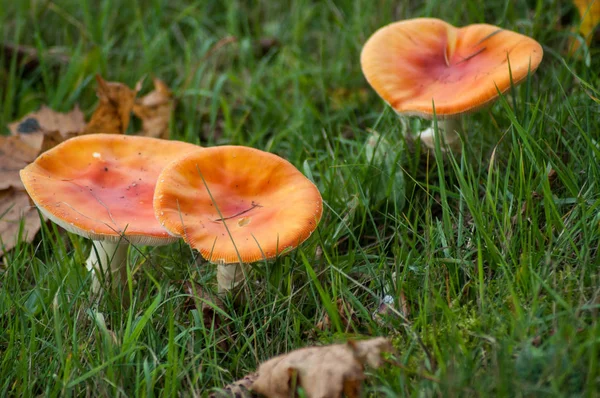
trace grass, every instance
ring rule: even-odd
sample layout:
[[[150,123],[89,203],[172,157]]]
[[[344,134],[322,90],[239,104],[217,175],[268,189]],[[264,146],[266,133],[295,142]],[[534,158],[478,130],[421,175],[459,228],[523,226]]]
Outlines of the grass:
[[[600,389],[600,280],[598,251],[600,214],[599,117],[599,58],[597,48],[579,60],[561,52],[569,33],[556,25],[576,15],[569,1],[429,1],[421,5],[406,1],[233,1],[184,2],[179,0],[20,2],[1,1],[0,24],[3,41],[37,47],[40,66],[25,71],[12,59],[0,54],[0,122],[2,126],[45,104],[64,112],[79,104],[89,117],[95,105],[93,74],[132,85],[143,75],[157,75],[175,90],[179,102],[172,123],[172,137],[206,146],[224,144],[246,145],[277,153],[290,161],[318,184],[326,206],[319,230],[298,250],[273,262],[254,264],[253,280],[244,291],[250,298],[241,304],[227,297],[220,324],[205,328],[202,312],[191,308],[181,281],[194,280],[206,289],[214,289],[214,268],[200,260],[183,242],[156,249],[141,248],[129,252],[130,279],[113,297],[105,296],[92,312],[87,292],[91,281],[82,266],[91,244],[48,224],[32,244],[21,244],[5,257],[0,273],[0,396],[52,395],[127,396],[204,395],[254,370],[261,361],[296,348],[370,336],[389,336],[397,349],[398,364],[370,372],[365,391],[372,396],[595,396]],[[401,122],[365,83],[358,60],[361,46],[375,29],[392,21],[419,16],[439,17],[457,25],[488,22],[532,36],[544,45],[545,59],[536,74],[492,106],[470,116],[465,123],[470,135],[463,156],[443,157],[404,142]],[[392,316],[378,322],[371,319],[386,285],[396,298],[403,294],[410,312],[404,319]],[[370,161],[365,144],[373,129],[397,151],[393,161]],[[334,309],[340,298],[356,312],[347,330]],[[56,65],[49,54],[58,48],[70,56],[70,63]],[[316,326],[328,312],[332,327],[321,331]],[[404,123],[415,130],[426,123],[413,118]],[[404,178],[401,192],[390,178]],[[390,163],[404,172],[388,174]]]

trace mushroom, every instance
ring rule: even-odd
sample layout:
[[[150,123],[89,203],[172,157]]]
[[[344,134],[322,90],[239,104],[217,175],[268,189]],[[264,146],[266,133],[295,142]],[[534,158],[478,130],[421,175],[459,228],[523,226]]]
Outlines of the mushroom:
[[[154,246],[167,244],[176,240],[165,231],[155,218],[152,203],[157,176],[165,165],[186,152],[198,150],[198,146],[182,142],[164,140],[146,137],[105,134],[92,134],[72,138],[44,153],[20,172],[21,179],[32,200],[45,216],[68,231],[93,240],[93,247],[85,266],[92,273],[92,294],[97,294],[100,290],[99,274],[110,271],[110,276],[120,274],[119,279],[124,278],[125,262],[129,244],[150,245]]]
[[[172,235],[180,236],[209,262],[217,264],[218,293],[222,294],[232,289],[244,280],[245,264],[273,258],[288,252],[307,239],[316,228],[322,214],[322,198],[316,186],[289,162],[273,154],[243,146],[217,146],[189,154],[176,160],[167,166],[159,176],[154,198],[155,215],[160,222]]]
[[[366,79],[376,92],[399,114],[414,115],[429,119],[437,118],[439,130],[447,145],[454,150],[460,150],[461,114],[473,112],[490,103],[512,86],[518,84],[537,68],[542,59],[543,51],[539,43],[524,35],[487,24],[477,24],[457,28],[441,20],[432,18],[416,18],[390,24],[379,29],[366,42],[361,53],[361,66]],[[421,136],[427,145],[431,145],[433,129],[426,129]]]

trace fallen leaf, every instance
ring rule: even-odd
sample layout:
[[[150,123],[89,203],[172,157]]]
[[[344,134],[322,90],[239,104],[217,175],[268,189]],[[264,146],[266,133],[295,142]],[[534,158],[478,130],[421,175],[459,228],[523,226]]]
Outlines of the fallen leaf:
[[[41,225],[40,218],[38,213],[36,207],[31,204],[29,197],[25,191],[11,188],[0,191],[0,256],[2,256],[5,252],[14,248],[18,240],[18,236],[20,228],[21,218],[24,223],[23,230],[23,241],[30,243],[34,238]]]
[[[600,3],[596,0],[573,0],[573,1],[580,15],[580,20],[579,31],[589,44],[593,32],[596,27],[600,22]]]
[[[596,0],[572,0],[579,13],[580,17],[580,22],[578,26],[574,27],[574,33],[577,33],[582,36],[588,46],[590,46],[592,41],[594,31],[597,25],[600,24],[600,1]],[[570,55],[577,52],[581,45],[580,41],[576,38],[571,38],[569,48]]]
[[[37,131],[41,129],[49,131],[57,131],[62,134],[66,134],[72,132],[79,132],[83,130],[86,124],[84,115],[77,105],[71,112],[63,113],[57,112],[46,106],[42,106],[38,111],[30,113],[18,121],[9,124],[9,129],[12,135],[25,134]],[[35,119],[32,121],[29,119]]]
[[[84,116],[78,107],[67,113],[56,112],[44,106],[8,126],[12,136],[0,136],[0,256],[15,247],[18,237],[22,217],[24,223],[22,232],[24,241],[31,242],[41,226],[39,215],[35,207],[30,202],[29,196],[24,189],[18,172],[31,162],[41,153],[83,130],[85,123]]]
[[[258,375],[257,373],[252,373],[247,375],[242,379],[234,382],[228,385],[220,391],[212,393],[209,397],[212,398],[228,398],[232,397],[239,398],[254,398],[259,396],[251,391],[251,387],[254,381],[257,379]]]
[[[116,82],[108,82],[104,80],[98,75],[95,76],[98,84],[97,95],[99,99],[99,103],[89,122],[85,128],[83,134],[101,133],[110,134],[124,134],[129,124],[131,113],[139,87],[141,83],[140,81],[133,90],[122,83]]]
[[[392,351],[392,346],[389,340],[380,337],[362,341],[350,341],[345,344],[337,344],[328,346],[304,348],[270,359],[259,366],[257,379],[251,384],[251,389],[256,392],[272,398],[286,398],[294,395],[297,388],[302,388],[306,397],[313,398],[321,397],[334,398],[344,395],[350,398],[359,397],[361,392],[362,382],[365,378],[364,369],[366,365],[376,368],[382,364],[382,353]]]
[[[10,187],[22,189],[22,184],[19,175],[19,170],[31,162],[36,158],[38,151],[27,144],[17,136],[0,136],[0,193]]]
[[[153,78],[154,90],[147,95],[136,100],[133,106],[133,113],[142,120],[142,131],[137,134],[140,135],[165,139],[169,139],[169,123],[174,104],[173,96],[168,86],[158,78]]]
[[[133,91],[122,83],[107,82],[97,75],[99,103],[91,118],[90,123],[86,125],[84,115],[77,106],[68,113],[57,112],[45,106],[8,125],[12,136],[6,137],[0,135],[0,244],[0,254],[15,247],[19,230],[20,216],[24,217],[24,225],[23,234],[27,242],[31,242],[41,226],[37,210],[30,204],[28,194],[24,191],[18,172],[43,152],[74,136],[93,133],[109,133],[122,134],[127,129],[140,82]]]
[[[19,120],[8,125],[10,131],[12,135],[19,136],[21,140],[25,142],[40,153],[44,146],[46,150],[59,143],[83,131],[86,125],[84,115],[77,105],[71,112],[65,113],[57,112],[46,106],[42,106],[38,111],[30,113]],[[49,141],[59,141],[52,146]],[[44,139],[49,140],[44,144]],[[51,136],[46,139],[45,135]]]

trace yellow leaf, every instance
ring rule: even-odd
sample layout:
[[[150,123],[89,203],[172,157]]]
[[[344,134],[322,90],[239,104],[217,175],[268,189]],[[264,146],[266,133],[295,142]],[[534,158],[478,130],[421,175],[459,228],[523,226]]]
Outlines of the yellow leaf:
[[[573,1],[580,15],[580,23],[578,29],[579,34],[584,38],[588,46],[590,45],[593,37],[593,33],[596,27],[600,22],[600,0],[573,0]],[[570,53],[573,54],[580,48],[580,43],[577,39],[572,39],[569,48]]]

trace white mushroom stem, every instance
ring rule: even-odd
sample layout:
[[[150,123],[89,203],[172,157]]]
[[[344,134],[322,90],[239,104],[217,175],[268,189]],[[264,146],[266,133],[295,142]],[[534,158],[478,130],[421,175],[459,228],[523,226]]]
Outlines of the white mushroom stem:
[[[94,240],[91,252],[86,262],[86,269],[91,272],[92,283],[91,292],[92,296],[98,295],[102,290],[102,281],[112,281],[116,284],[125,280],[126,276],[126,262],[129,243],[125,242],[115,243]]]
[[[462,149],[460,135],[462,131],[462,117],[456,117],[454,118],[446,119],[437,121],[438,131],[440,135],[442,152],[447,152],[449,147],[450,152],[460,153]],[[422,143],[430,149],[435,149],[435,130],[433,124],[432,126],[422,131],[419,135]]]
[[[222,295],[232,290],[239,285],[245,280],[245,275],[249,270],[249,266],[246,264],[242,264],[236,263],[234,264],[217,264],[217,271],[218,294]]]

